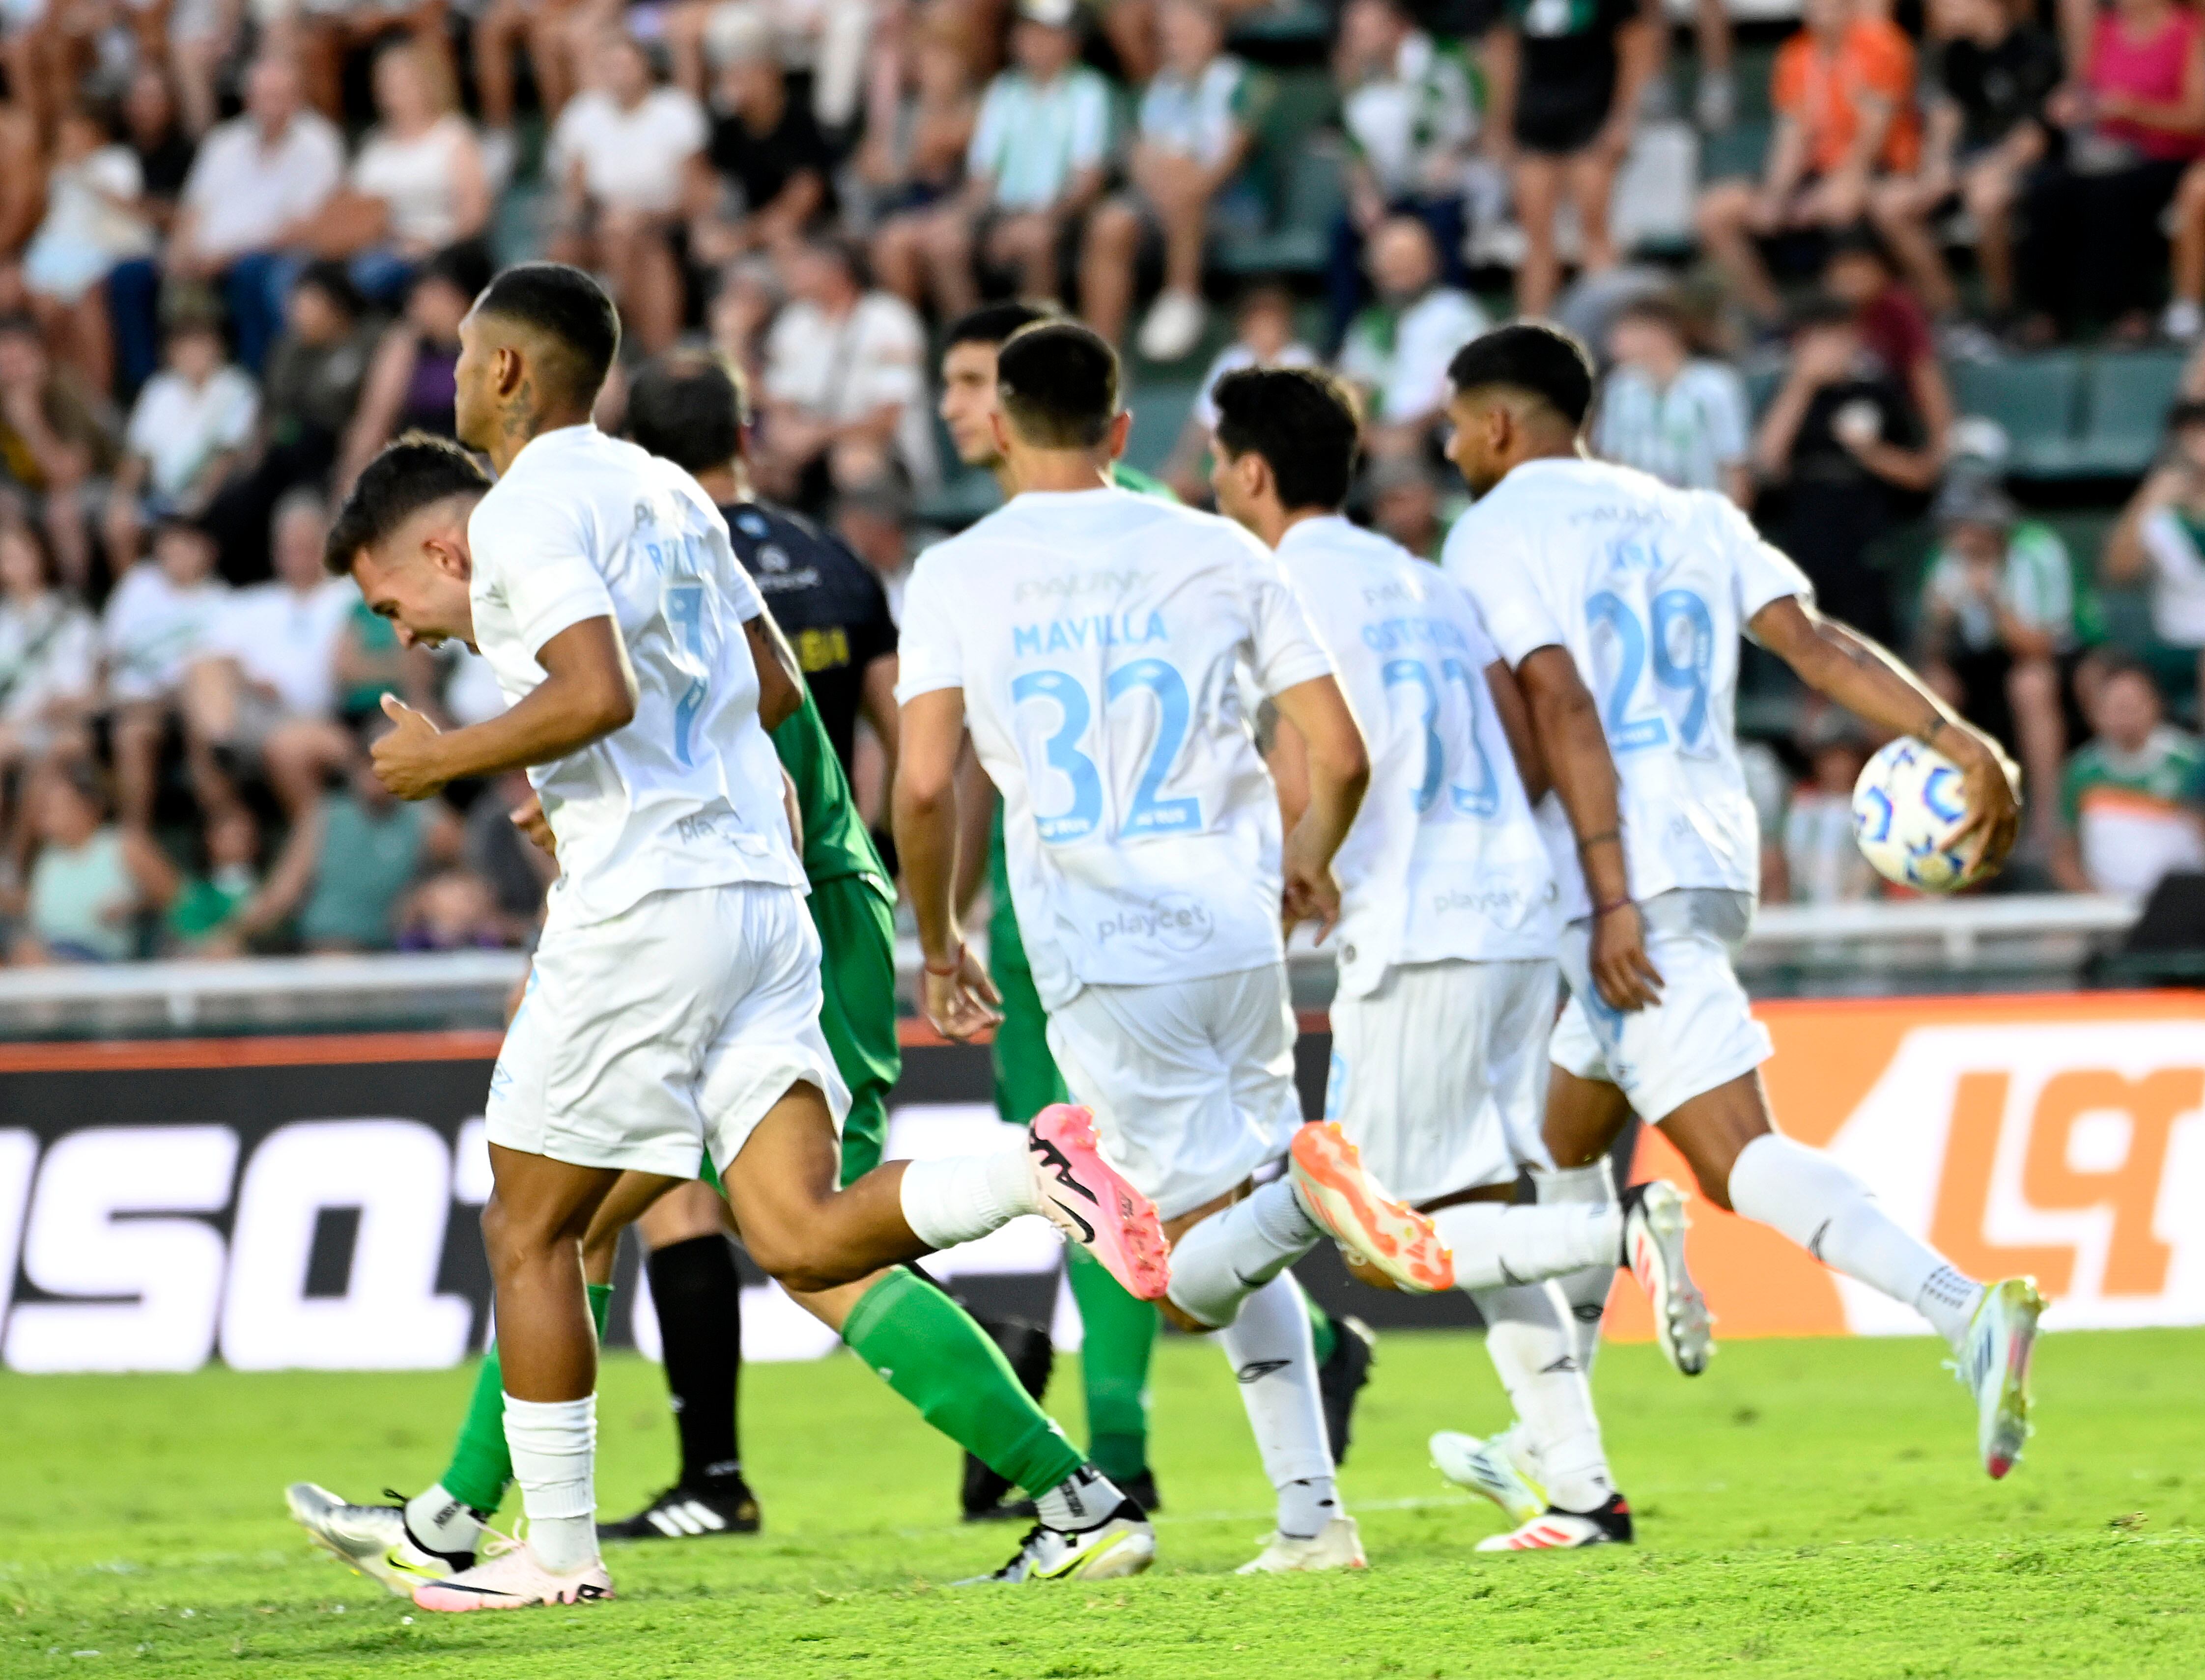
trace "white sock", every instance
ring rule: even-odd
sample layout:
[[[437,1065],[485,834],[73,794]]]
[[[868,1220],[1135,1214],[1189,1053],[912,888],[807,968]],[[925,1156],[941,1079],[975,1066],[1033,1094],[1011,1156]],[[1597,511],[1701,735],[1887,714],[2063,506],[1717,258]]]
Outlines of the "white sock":
[[[1202,1221],[1181,1237],[1171,1254],[1169,1300],[1195,1320],[1217,1327],[1232,1323],[1244,1302],[1315,1245],[1322,1232],[1310,1217],[1287,1177],[1257,1188],[1253,1194]]]
[[[1575,1357],[1566,1304],[1553,1284],[1470,1290],[1487,1327],[1487,1351],[1538,1457],[1541,1475],[1552,1505],[1565,1511],[1586,1512],[1602,1506],[1615,1492],[1585,1377]]]
[[[1264,1468],[1279,1496],[1279,1532],[1299,1538],[1314,1538],[1327,1520],[1341,1514],[1334,1485],[1334,1463],[1320,1396],[1310,1321],[1300,1292],[1290,1279],[1277,1276],[1245,1297],[1233,1321],[1219,1333],[1219,1342],[1233,1368]]]
[[[1572,1272],[1556,1281],[1571,1315],[1570,1328],[1578,1363],[1589,1380],[1596,1357],[1605,1305],[1614,1285],[1616,1266],[1610,1261]],[[1609,1165],[1604,1159],[1581,1167],[1548,1171],[1534,1168],[1531,1175],[1540,1206],[1573,1203],[1616,1205]]]
[[[1038,1519],[1048,1527],[1067,1532],[1079,1532],[1100,1525],[1126,1500],[1123,1493],[1091,1465],[1084,1465],[1056,1487],[1034,1495]]]
[[[1468,1290],[1542,1282],[1606,1263],[1611,1272],[1620,1256],[1622,1220],[1620,1205],[1513,1206],[1492,1202],[1471,1202],[1442,1208],[1431,1215],[1435,1226],[1453,1255],[1458,1287]]]
[[[1039,1211],[1033,1197],[1025,1130],[1007,1128],[999,1147],[981,1154],[908,1161],[900,1187],[900,1208],[912,1233],[937,1251],[985,1236],[1021,1214]]]
[[[1774,1227],[1833,1268],[1922,1312],[1957,1350],[1982,1291],[1932,1248],[1905,1232],[1884,1214],[1866,1186],[1830,1157],[1772,1131],[1754,1139],[1740,1152],[1730,1172],[1728,1192],[1735,1212]]]
[[[594,1395],[567,1402],[531,1403],[508,1394],[504,1398],[504,1422],[515,1479],[520,1487],[529,1525],[526,1538],[544,1567],[554,1574],[568,1574],[595,1560],[598,1554],[594,1527],[593,1461],[596,1426]]]
[[[441,1553],[470,1553],[477,1550],[484,1525],[481,1517],[438,1482],[405,1503],[404,1520],[407,1529],[418,1545]]]

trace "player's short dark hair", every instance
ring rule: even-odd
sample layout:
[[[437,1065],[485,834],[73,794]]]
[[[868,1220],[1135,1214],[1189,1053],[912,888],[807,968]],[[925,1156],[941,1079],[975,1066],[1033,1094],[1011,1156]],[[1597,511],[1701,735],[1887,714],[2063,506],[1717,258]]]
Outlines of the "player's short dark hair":
[[[593,402],[618,351],[621,336],[620,316],[611,298],[594,277],[577,267],[550,262],[530,262],[505,268],[491,279],[475,306],[478,312],[515,322],[547,338],[559,351],[558,365],[546,371],[566,384],[565,396],[586,407]]]
[[[491,478],[472,456],[449,440],[413,430],[385,447],[363,470],[331,524],[324,545],[324,564],[332,573],[349,575],[361,550],[376,546],[419,510],[455,495],[479,495],[490,488]]]
[[[640,447],[693,473],[725,466],[742,451],[741,427],[747,410],[740,373],[707,350],[676,349],[659,356],[645,367],[630,387],[627,407],[627,435]]]
[[[1231,372],[1219,381],[1211,396],[1219,415],[1215,433],[1218,447],[1231,457],[1257,454],[1270,466],[1282,506],[1289,512],[1312,508],[1336,510],[1346,502],[1360,445],[1360,419],[1355,399],[1347,387],[1332,373],[1315,368],[1249,369]]]
[[[944,350],[966,343],[982,343],[998,347],[1014,335],[1026,328],[1061,319],[1061,312],[1051,306],[1013,300],[983,306],[960,317],[949,326],[943,344]]]
[[[1091,448],[1102,442],[1119,410],[1119,360],[1109,343],[1085,325],[1072,321],[1051,321],[1019,330],[1001,345],[997,361],[997,401],[1006,418],[1020,438],[1037,448],[1068,449]]]
[[[1546,323],[1512,323],[1480,335],[1458,351],[1448,366],[1449,377],[1458,395],[1491,386],[1506,387],[1538,397],[1560,414],[1573,429],[1581,426],[1591,403],[1594,379],[1593,361],[1583,343],[1572,335]]]

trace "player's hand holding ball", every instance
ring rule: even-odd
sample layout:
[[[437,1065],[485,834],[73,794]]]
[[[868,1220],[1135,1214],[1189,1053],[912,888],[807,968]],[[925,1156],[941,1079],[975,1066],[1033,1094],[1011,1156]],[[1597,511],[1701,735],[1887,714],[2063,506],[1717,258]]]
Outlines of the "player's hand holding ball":
[[[1923,739],[1908,736],[1890,742],[1870,760],[1857,781],[1852,804],[1856,841],[1872,868],[1895,883],[1928,892],[1950,892],[1986,878],[2002,866],[2019,832],[2019,769],[1995,742],[1967,724],[1942,721]]]
[[[921,986],[922,1006],[928,1020],[943,1037],[960,1042],[1001,1022],[1000,994],[985,970],[960,941],[953,963],[939,966],[930,959],[925,959]]]
[[[440,731],[427,717],[386,692],[381,707],[395,725],[374,742],[370,749],[372,765],[378,780],[394,796],[411,802],[426,798],[441,791],[449,778],[439,772],[437,745]]]

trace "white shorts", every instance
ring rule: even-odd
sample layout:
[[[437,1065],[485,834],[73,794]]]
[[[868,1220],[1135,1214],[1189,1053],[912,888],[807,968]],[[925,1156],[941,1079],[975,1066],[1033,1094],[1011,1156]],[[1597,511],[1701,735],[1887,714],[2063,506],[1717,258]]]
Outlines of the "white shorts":
[[[1514,1181],[1519,1166],[1549,1164],[1542,1137],[1548,1035],[1554,1022],[1558,981],[1554,962],[1537,959],[1484,962],[1451,960],[1390,967],[1376,989],[1359,997],[1336,997],[1330,1009],[1333,1048],[1326,1101],[1326,1117],[1340,1120],[1371,1174],[1389,1193],[1414,1204],[1463,1190]]]
[[[491,1143],[574,1164],[694,1178],[705,1152],[723,1174],[759,1121],[795,1083],[808,1082],[822,1089],[838,1131],[850,1102],[819,1026],[821,945],[799,892],[782,885],[740,883],[653,893],[615,918],[579,927],[548,923],[520,1007],[507,1032],[486,1102],[486,1134]]]
[[[1162,1219],[1174,1219],[1230,1190],[1260,1167],[1283,1155],[1303,1118],[1293,1078],[1294,1023],[1283,966],[1269,966],[1174,983],[1144,986],[1088,986],[1049,1015],[1048,1042],[1073,1099],[1095,1113],[1102,1152],[1108,1162],[1155,1202]]]
[[[1662,1120],[1689,1100],[1754,1070],[1774,1052],[1768,1032],[1750,1012],[1750,1002],[1732,966],[1732,952],[1743,938],[1751,910],[1747,895],[1711,889],[1677,889],[1643,904],[1648,956],[1664,982],[1659,1003],[1628,1015],[1611,1010],[1589,979],[1590,919],[1572,923],[1559,945],[1562,971],[1572,994],[1554,1030],[1550,1053],[1554,1064],[1582,1078],[1616,1084],[1638,1115],[1650,1124]]]

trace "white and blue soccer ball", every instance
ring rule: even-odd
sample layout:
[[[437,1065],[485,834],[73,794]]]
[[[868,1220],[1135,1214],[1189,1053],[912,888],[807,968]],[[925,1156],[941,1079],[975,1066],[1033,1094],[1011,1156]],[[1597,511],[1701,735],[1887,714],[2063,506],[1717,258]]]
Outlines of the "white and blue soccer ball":
[[[1929,893],[1950,892],[1973,878],[1972,860],[1955,848],[1954,840],[1970,815],[1964,794],[1962,771],[1952,761],[1913,737],[1903,737],[1888,743],[1869,761],[1857,781],[1852,804],[1853,828],[1858,849],[1877,873],[1896,884]]]

